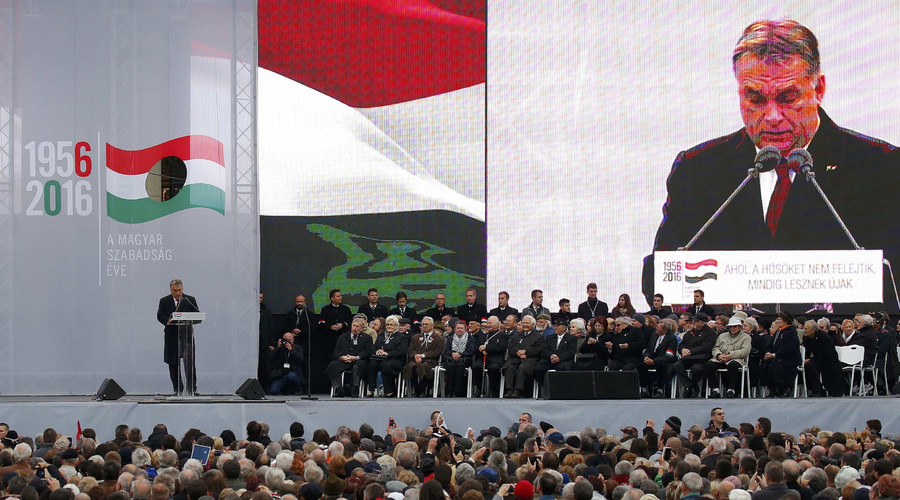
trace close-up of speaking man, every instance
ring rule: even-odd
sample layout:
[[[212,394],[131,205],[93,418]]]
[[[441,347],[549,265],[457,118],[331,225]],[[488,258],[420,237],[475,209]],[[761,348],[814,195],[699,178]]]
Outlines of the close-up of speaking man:
[[[900,249],[898,205],[892,200],[898,180],[898,153],[893,145],[838,126],[822,107],[827,87],[820,59],[818,40],[809,29],[794,21],[759,20],[747,26],[732,53],[733,74],[737,82],[738,102],[744,127],[736,132],[703,143],[678,154],[667,180],[667,195],[653,250],[676,250],[686,245],[747,175],[761,149],[773,146],[783,158],[779,163],[777,152],[770,167],[751,180],[693,244],[691,250],[763,250],[854,249],[851,242],[797,163],[787,161],[799,147],[808,151],[816,180],[860,246],[870,250],[882,249],[893,265],[900,265]],[[652,272],[652,258],[645,261],[645,293],[652,297]],[[879,103],[869,102],[859,111],[862,117],[874,117]]]

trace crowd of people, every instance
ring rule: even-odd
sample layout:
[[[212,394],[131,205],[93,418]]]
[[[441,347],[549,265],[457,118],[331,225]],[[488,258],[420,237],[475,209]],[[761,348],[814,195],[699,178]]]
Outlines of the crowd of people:
[[[774,317],[750,316],[740,310],[729,315],[717,314],[701,290],[694,291],[694,303],[674,313],[659,293],[654,296],[651,310],[638,314],[628,295],[622,294],[612,308],[597,297],[597,284],[591,283],[586,286],[587,297],[574,311],[568,298],[560,300],[557,313],[543,305],[543,291],[533,290],[530,303],[520,311],[510,306],[508,292],[498,293],[498,306],[490,310],[478,301],[475,289],[466,290],[464,303],[455,309],[447,306],[445,294],[436,294],[434,305],[421,313],[409,305],[405,292],[395,294],[396,306],[389,310],[379,302],[378,289],[368,289],[367,303],[359,306],[355,314],[344,302],[340,290],[330,290],[330,302],[317,314],[307,308],[304,295],[299,295],[280,328],[272,326],[271,316],[261,315],[260,378],[271,394],[301,392],[306,373],[326,379],[335,396],[397,396],[400,380],[405,381],[410,396],[423,397],[433,390],[437,367],[444,375],[439,391],[448,398],[470,395],[486,397],[531,397],[534,384],[548,397],[547,372],[629,370],[639,372],[641,397],[667,398],[677,387],[682,397],[734,397],[751,393],[775,397],[793,397],[797,374],[805,372],[806,393],[811,396],[839,396],[897,392],[898,335],[886,311],[861,313],[837,323],[825,317],[812,319],[781,312]],[[861,372],[852,373],[838,357],[838,348],[856,344],[865,352]],[[848,373],[861,383],[849,384]]]
[[[446,427],[442,413],[436,410],[423,428],[391,421],[384,435],[378,435],[369,423],[355,430],[342,425],[333,433],[325,429],[315,430],[307,442],[303,423],[293,422],[283,436],[272,439],[267,423],[250,420],[242,437],[227,429],[216,436],[191,428],[180,440],[159,423],[145,439],[140,429],[119,424],[110,439],[104,439],[92,428],[71,439],[50,428],[31,439],[0,422],[0,497],[27,500],[409,500],[676,500],[680,499],[741,500],[884,500],[900,498],[900,453],[896,436],[883,434],[880,420],[869,420],[861,433],[806,427],[793,434],[773,430],[769,418],[730,426],[721,407],[712,409],[709,423],[684,425],[678,416],[669,416],[659,429],[653,420],[620,429],[620,434],[589,426],[576,431],[563,431],[544,421],[535,424],[526,412],[504,432],[498,427],[458,434]],[[209,455],[195,453],[206,446]]]

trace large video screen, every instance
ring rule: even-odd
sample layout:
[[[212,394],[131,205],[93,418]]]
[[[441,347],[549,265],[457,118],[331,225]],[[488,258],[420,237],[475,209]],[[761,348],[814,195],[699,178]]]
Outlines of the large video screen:
[[[511,305],[521,308],[529,303],[531,289],[543,289],[545,305],[555,311],[559,298],[584,301],[586,283],[597,282],[601,299],[612,305],[626,292],[638,311],[647,310],[645,294],[654,292],[650,254],[655,250],[675,250],[685,245],[745,177],[757,152],[752,136],[740,133],[744,126],[741,85],[732,66],[732,53],[745,28],[758,19],[795,20],[813,32],[818,41],[821,64],[821,111],[816,134],[806,147],[813,158],[816,178],[861,247],[880,250],[897,267],[900,262],[896,185],[899,181],[897,156],[890,144],[900,144],[900,69],[898,64],[900,4],[879,2],[712,2],[668,3],[650,8],[641,2],[581,2],[563,3],[536,1],[493,1],[488,4],[487,241],[489,303],[501,289],[509,292]],[[691,249],[698,250],[848,250],[853,248],[801,171],[786,174],[795,177],[773,237],[767,224],[762,200],[771,199],[778,172],[773,170],[752,180]],[[775,84],[758,90],[755,121],[772,119],[768,141],[777,144],[780,122],[758,113],[767,105],[787,106],[793,97]],[[897,312],[889,275],[885,267],[884,309]],[[693,280],[711,276],[702,269]],[[721,303],[715,296],[706,296],[708,303]]]

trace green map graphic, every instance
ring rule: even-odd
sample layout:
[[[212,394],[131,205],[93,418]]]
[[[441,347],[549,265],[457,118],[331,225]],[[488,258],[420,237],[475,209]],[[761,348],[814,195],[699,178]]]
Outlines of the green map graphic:
[[[345,263],[331,269],[313,294],[314,304],[328,304],[328,291],[337,287],[343,291],[364,294],[369,287],[377,288],[383,296],[391,296],[400,291],[406,292],[411,306],[422,308],[432,306],[435,293],[442,292],[446,294],[449,302],[465,295],[465,290],[470,287],[484,288],[485,282],[484,277],[453,270],[435,261],[435,257],[442,255],[454,255],[452,251],[429,242],[414,240],[392,240],[371,238],[355,234],[325,224],[307,224],[307,229],[342,252],[346,259]]]

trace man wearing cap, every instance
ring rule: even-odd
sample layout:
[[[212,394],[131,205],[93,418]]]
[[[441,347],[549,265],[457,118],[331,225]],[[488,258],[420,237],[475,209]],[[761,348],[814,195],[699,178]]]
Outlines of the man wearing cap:
[[[655,335],[655,326],[651,326],[649,323],[648,317],[640,313],[635,313],[632,318],[632,326],[640,331],[645,345],[650,343]]]
[[[622,446],[630,450],[631,445],[634,439],[638,437],[638,431],[635,427],[631,426],[627,426],[620,429],[622,433],[622,437],[620,439]]]
[[[551,317],[548,312],[547,314],[541,314],[536,317],[536,324],[534,329],[537,334],[541,336],[549,336],[554,334],[554,329],[550,328],[551,324]]]
[[[701,312],[692,317],[692,330],[685,333],[679,346],[679,353],[682,358],[670,366],[670,376],[675,375],[684,388],[684,398],[699,397],[699,391],[698,387],[704,363],[710,359],[717,335],[708,325],[709,316]],[[687,374],[689,369],[691,373],[691,378]]]
[[[770,391],[770,397],[791,397],[794,381],[802,362],[797,330],[793,325],[793,317],[785,311],[781,311],[773,322],[774,336],[762,360],[764,380]]]
[[[728,331],[718,335],[715,345],[712,351],[712,358],[703,365],[702,371],[707,381],[707,386],[713,388],[709,397],[716,398],[721,396],[716,375],[718,369],[727,369],[726,397],[734,398],[741,382],[741,371],[746,364],[751,348],[751,339],[749,335],[743,332],[743,323],[739,318],[732,316],[726,324]]]
[[[565,438],[561,432],[557,431],[549,432],[545,437],[547,444],[548,451],[554,453],[558,455],[561,450],[565,449],[566,443]]]
[[[558,317],[554,322],[555,335],[546,336],[543,341],[540,361],[535,366],[534,374],[537,381],[543,387],[545,398],[549,395],[548,389],[544,382],[545,375],[549,370],[562,371],[570,371],[576,353],[577,339],[567,332],[568,321]]]
[[[681,433],[681,427],[682,423],[680,418],[676,416],[671,416],[666,419],[664,423],[663,430],[671,430],[675,432],[680,435]]]
[[[538,360],[542,350],[542,336],[534,332],[535,320],[531,315],[527,315],[522,318],[522,331],[516,334],[509,343],[507,349],[508,357],[503,366],[503,371],[505,375],[505,393],[503,397],[521,398],[527,383],[531,380]]]
[[[509,300],[509,293],[505,291],[501,291],[498,295],[498,307],[495,308],[489,311],[489,315],[498,317],[499,318],[505,318],[511,315],[515,315],[518,320],[520,312],[508,304]]]
[[[346,486],[346,482],[333,473],[331,473],[323,483],[323,490],[326,500],[335,500],[343,495],[343,492]]]
[[[475,320],[479,322],[483,319],[488,317],[488,313],[486,307],[477,301],[476,291],[472,288],[468,288],[465,293],[465,303],[457,308],[456,312],[458,317],[462,320],[467,322],[471,320]]]
[[[542,305],[543,297],[543,293],[541,289],[536,289],[531,292],[531,303],[522,310],[522,318],[526,315],[530,315],[535,318],[537,318],[541,315],[547,315],[549,320],[550,310]]]
[[[648,343],[643,353],[643,362],[637,365],[641,388],[641,397],[649,397],[652,392],[654,398],[664,398],[668,379],[669,365],[675,362],[678,345],[678,339],[675,333],[677,326],[674,320],[666,318],[657,324],[655,338]],[[652,374],[649,370],[655,370]]]

